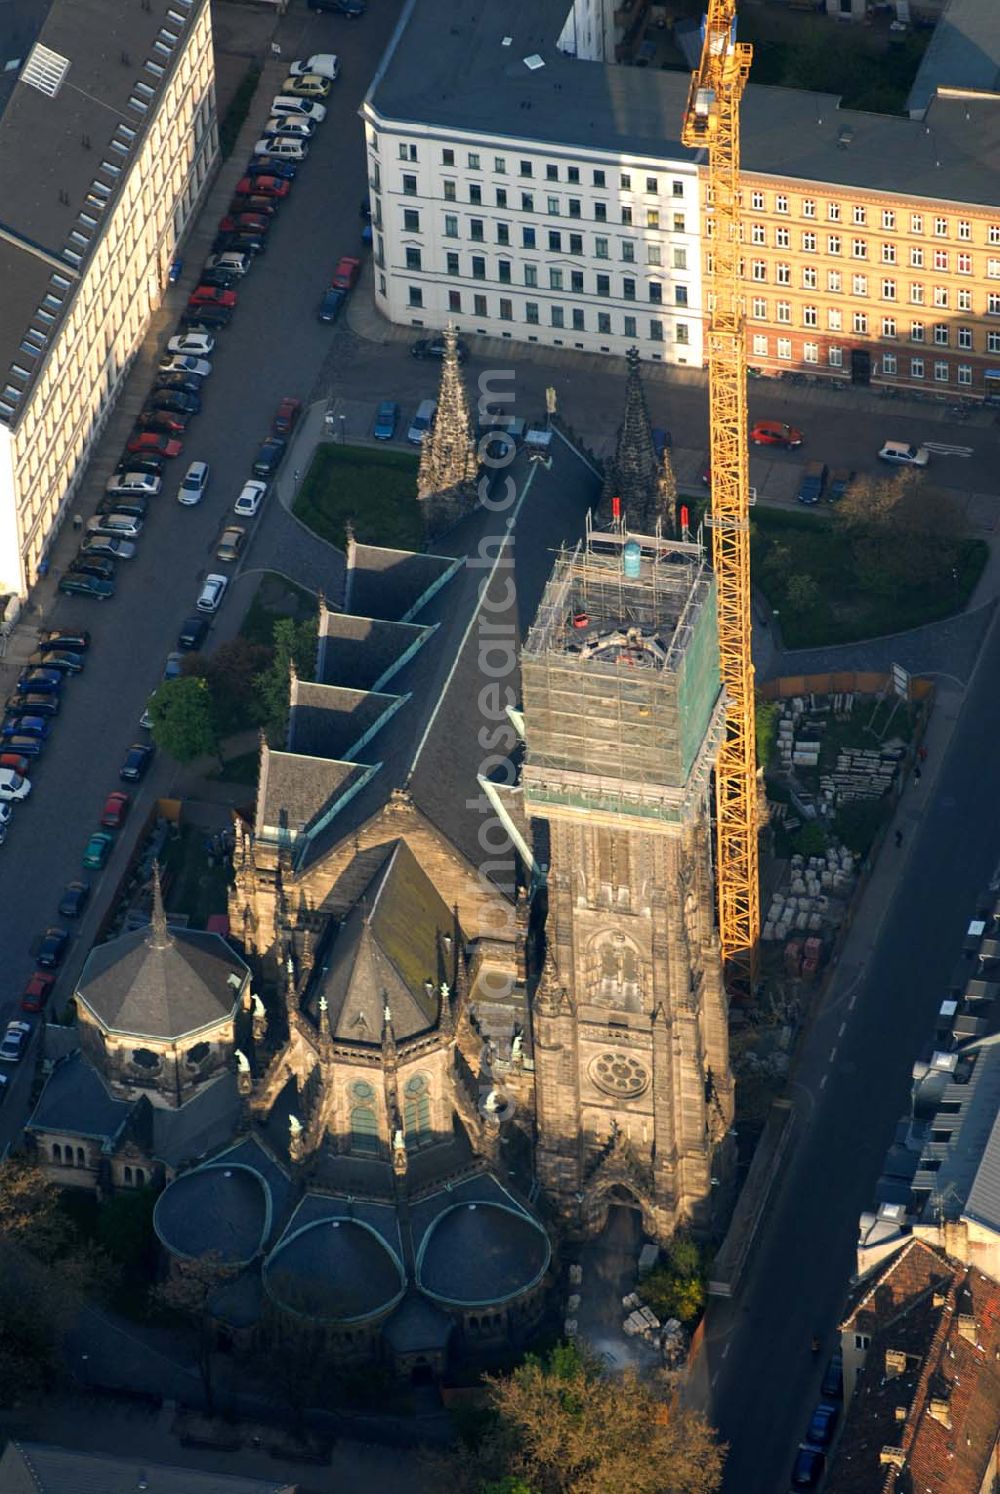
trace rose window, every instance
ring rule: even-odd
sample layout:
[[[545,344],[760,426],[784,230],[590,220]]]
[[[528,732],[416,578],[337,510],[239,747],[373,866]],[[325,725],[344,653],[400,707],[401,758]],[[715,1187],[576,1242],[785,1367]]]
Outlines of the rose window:
[[[590,1076],[595,1085],[606,1093],[621,1098],[633,1098],[643,1093],[649,1084],[649,1074],[644,1065],[632,1056],[619,1052],[612,1051],[600,1054],[590,1065]]]

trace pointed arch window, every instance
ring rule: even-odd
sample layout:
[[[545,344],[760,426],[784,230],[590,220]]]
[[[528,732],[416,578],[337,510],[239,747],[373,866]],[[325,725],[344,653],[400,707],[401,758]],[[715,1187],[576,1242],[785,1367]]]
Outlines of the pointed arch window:
[[[433,1139],[431,1119],[431,1106],[428,1081],[425,1075],[417,1074],[408,1079],[404,1087],[403,1121],[407,1148],[416,1148],[429,1144]]]
[[[379,1139],[377,1119],[374,1109],[367,1105],[355,1105],[351,1110],[350,1122],[351,1134],[351,1145],[353,1150],[370,1153],[379,1152]]]

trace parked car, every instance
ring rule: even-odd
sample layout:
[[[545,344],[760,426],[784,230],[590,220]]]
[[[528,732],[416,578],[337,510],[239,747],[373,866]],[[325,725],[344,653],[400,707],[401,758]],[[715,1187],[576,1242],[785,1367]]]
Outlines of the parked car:
[[[823,1473],[825,1462],[825,1455],[818,1450],[802,1445],[798,1450],[792,1470],[791,1481],[793,1489],[811,1489],[816,1487]]]
[[[813,1411],[807,1430],[805,1441],[810,1447],[826,1450],[831,1443],[838,1414],[838,1407],[830,1402],[821,1401]]]
[[[18,801],[26,799],[31,793],[31,784],[28,778],[8,768],[0,768],[0,801]]]
[[[191,396],[197,396],[200,403],[203,386],[203,381],[193,374],[159,372],[156,378],[156,397],[162,392],[180,393]]]
[[[295,180],[298,172],[298,166],[294,161],[276,160],[270,162],[259,157],[251,157],[246,168],[247,177],[253,178],[261,176],[268,176],[281,179],[290,183]]]
[[[253,149],[255,155],[265,156],[269,159],[287,159],[301,162],[307,158],[309,145],[303,140],[286,137],[280,138],[273,136],[264,136],[257,141]]]
[[[378,404],[373,430],[374,438],[380,440],[392,440],[396,432],[400,412],[398,403],[390,400],[383,400]]]
[[[159,411],[168,411],[184,417],[192,416],[201,412],[201,390],[194,376],[180,375],[181,379],[192,382],[196,387],[179,387],[175,384],[158,380],[148,399],[149,406]],[[161,380],[170,381],[179,376],[165,374],[160,376]]]
[[[5,751],[0,751],[0,769],[8,769],[23,777],[29,777],[31,764],[26,758],[19,757],[16,753]]]
[[[63,576],[60,580],[58,589],[62,594],[85,597],[100,601],[113,597],[116,589],[114,581],[80,573],[70,573]]]
[[[85,666],[85,657],[78,653],[46,649],[35,651],[27,660],[27,667],[58,671],[63,674],[81,674]]]
[[[334,271],[331,284],[333,288],[350,291],[356,283],[361,270],[361,262],[359,258],[348,256],[342,256]]]
[[[106,798],[99,820],[100,826],[111,829],[119,829],[127,816],[130,807],[131,799],[129,794],[123,791],[113,791]]]
[[[114,561],[103,556],[79,553],[69,564],[68,571],[71,575],[92,578],[104,582],[109,582],[114,586],[117,573]]]
[[[20,694],[16,691],[8,697],[3,713],[7,716],[14,714],[21,715],[25,714],[46,717],[55,717],[61,708],[61,696],[57,694]]]
[[[137,782],[143,778],[149,767],[155,754],[155,747],[139,743],[134,743],[129,748],[119,770],[119,778],[124,781]]]
[[[177,639],[178,649],[185,651],[194,651],[199,650],[207,635],[209,630],[209,623],[206,617],[199,615],[194,615],[183,622]]]
[[[244,484],[234,506],[234,511],[239,515],[246,517],[254,517],[258,511],[268,489],[268,485],[265,481],[251,480]]]
[[[114,475],[105,483],[105,493],[110,497],[137,496],[156,496],[162,489],[162,478],[157,475],[139,472],[127,472]]]
[[[235,193],[240,196],[261,196],[281,201],[288,197],[291,189],[290,181],[281,177],[261,174],[256,176],[245,176],[236,184]]]
[[[97,831],[91,835],[84,850],[82,861],[84,867],[90,869],[99,869],[103,867],[114,844],[114,836],[106,831]]]
[[[22,993],[20,1004],[22,1010],[34,1013],[42,1011],[46,1006],[57,977],[51,972],[36,970],[29,979]]]
[[[332,81],[336,80],[340,72],[339,58],[334,54],[321,53],[315,54],[304,60],[298,60],[291,63],[289,67],[289,74],[294,78],[310,75],[318,75]]]
[[[437,359],[443,359],[445,355],[445,340],[442,335],[431,339],[419,339],[412,344],[410,350],[413,357],[420,359],[432,358]],[[456,344],[457,359],[460,364],[467,360],[469,353],[468,347],[461,339],[457,339]]]
[[[59,629],[41,631],[38,635],[38,646],[56,649],[62,652],[71,652],[86,653],[91,643],[91,636],[88,630],[83,629],[70,631]]]
[[[286,397],[281,400],[272,423],[272,434],[280,436],[288,436],[300,417],[302,409],[302,401],[290,397]]]
[[[0,1061],[8,1063],[17,1063],[22,1058],[32,1031],[31,1023],[19,1020],[9,1022],[0,1047]]]
[[[281,437],[271,436],[262,443],[252,465],[252,472],[254,476],[267,479],[273,477],[283,458],[287,449],[287,440]]]
[[[136,552],[136,546],[134,542],[121,537],[115,534],[91,533],[82,544],[80,553],[85,555],[103,557],[119,560],[125,560],[133,558]]]
[[[196,607],[200,612],[209,613],[215,613],[221,604],[228,585],[228,577],[217,573],[212,573],[207,576],[196,602]]]
[[[16,686],[17,691],[23,695],[27,695],[35,692],[45,694],[57,693],[61,691],[64,677],[60,672],[53,670],[31,669],[24,669],[19,676]]]
[[[208,359],[214,350],[216,340],[210,334],[186,332],[172,337],[167,344],[167,353],[182,356],[186,355]]]
[[[218,306],[209,306],[205,305],[194,308],[188,307],[180,316],[180,325],[191,331],[201,333],[223,330],[229,323],[232,314],[231,310]],[[226,241],[225,247],[234,247],[226,235],[222,236]],[[218,245],[218,239],[212,243],[214,248]],[[238,244],[235,247],[246,247]]]
[[[140,413],[137,423],[145,430],[164,433],[174,436],[181,436],[185,431],[190,418],[188,415],[163,408],[147,405]]]
[[[205,265],[199,278],[200,287],[207,287],[225,290],[233,290],[239,283],[240,277],[236,272],[226,269],[209,267]],[[236,211],[241,210],[237,206]]]
[[[425,435],[432,425],[436,413],[437,403],[434,399],[425,399],[420,403],[407,432],[407,440],[411,443],[418,446],[422,444]]]
[[[345,292],[334,288],[326,290],[317,309],[317,319],[324,323],[331,323],[336,320],[345,301],[346,297]]]
[[[237,305],[238,297],[235,290],[224,290],[217,287],[205,285],[199,285],[192,293],[188,300],[188,307],[192,309],[199,309],[206,306],[217,306],[231,310]],[[227,220],[223,219],[219,229],[224,232]]]
[[[44,739],[23,735],[19,735],[6,739],[4,744],[8,752],[13,755],[17,755],[23,758],[36,758],[40,756],[45,746]]]
[[[179,651],[173,651],[168,654],[165,663],[162,677],[164,682],[180,677],[183,673],[184,654]]]
[[[42,969],[56,969],[63,962],[70,938],[68,931],[60,926],[49,926],[43,936],[36,957],[36,962]]]
[[[289,138],[304,143],[310,140],[317,128],[314,121],[299,114],[291,115],[272,115],[266,122],[262,132],[265,138],[280,139]]]
[[[298,80],[291,80],[294,86],[288,90],[284,90],[273,98],[270,112],[272,120],[286,118],[307,120],[314,124],[321,124],[326,119],[326,108],[319,99],[326,97],[325,93],[304,93],[299,91],[302,86],[313,86],[308,83],[308,78]],[[314,84],[325,88],[329,92],[329,81],[315,78]]]
[[[804,439],[802,432],[783,422],[772,420],[762,420],[754,423],[750,431],[751,444],[779,446],[788,449],[796,448],[802,445]]]
[[[12,737],[29,736],[45,742],[51,734],[52,720],[27,714],[18,716],[6,716],[0,724],[0,738],[8,740]]]
[[[840,500],[855,481],[856,473],[851,469],[841,467],[833,469],[830,474],[826,495],[828,502],[836,502]]]
[[[160,432],[136,430],[127,444],[127,451],[134,453],[143,453],[152,452],[167,458],[174,458],[183,451],[183,442]]]
[[[264,238],[270,230],[271,222],[271,214],[260,212],[239,211],[235,213],[230,212],[220,220],[218,227],[219,233],[250,233]]]
[[[926,447],[898,441],[887,440],[878,452],[879,459],[890,464],[924,468],[929,464],[930,454]]]
[[[818,503],[823,495],[828,473],[825,463],[815,461],[807,463],[803,470],[797,494],[797,498],[799,502],[810,506]]]
[[[115,514],[133,518],[144,519],[147,513],[148,504],[146,498],[139,496],[124,496],[116,497],[105,495],[98,505],[98,514],[108,516]]]
[[[305,100],[323,100],[327,98],[332,88],[332,80],[316,73],[291,73],[281,85],[279,96],[289,96],[301,98]],[[272,113],[277,112],[272,104]]]
[[[153,454],[134,454],[126,452],[118,463],[115,469],[115,476],[130,472],[139,473],[145,473],[162,477],[165,465],[165,461],[163,457]]]
[[[234,250],[212,253],[206,261],[206,269],[218,269],[227,271],[240,278],[245,276],[252,264],[252,256],[245,252]]]
[[[86,522],[86,536],[112,536],[124,539],[133,540],[138,538],[143,528],[142,520],[128,515],[111,513],[95,515]]]
[[[832,1355],[826,1366],[820,1388],[820,1394],[824,1401],[840,1404],[843,1394],[843,1358],[842,1351],[838,1349]]]
[[[193,506],[199,504],[207,488],[210,476],[210,469],[209,464],[203,461],[195,461],[189,465],[178,491],[178,502],[185,506]]]
[[[246,532],[244,528],[235,525],[226,528],[221,535],[215,556],[222,562],[236,562],[245,539]]]
[[[82,915],[90,896],[91,886],[89,882],[82,880],[74,880],[68,884],[64,891],[58,907],[60,915],[69,918],[77,918]]]

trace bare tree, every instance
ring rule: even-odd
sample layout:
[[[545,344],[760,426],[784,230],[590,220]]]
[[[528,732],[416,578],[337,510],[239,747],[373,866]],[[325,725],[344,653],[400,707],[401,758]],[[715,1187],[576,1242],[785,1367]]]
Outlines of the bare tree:
[[[196,1345],[197,1361],[208,1413],[214,1413],[214,1354],[216,1331],[211,1305],[219,1289],[235,1275],[234,1270],[224,1264],[216,1252],[210,1252],[199,1259],[173,1263],[169,1276],[154,1288],[151,1296],[152,1304],[165,1314],[178,1317],[192,1330]]]

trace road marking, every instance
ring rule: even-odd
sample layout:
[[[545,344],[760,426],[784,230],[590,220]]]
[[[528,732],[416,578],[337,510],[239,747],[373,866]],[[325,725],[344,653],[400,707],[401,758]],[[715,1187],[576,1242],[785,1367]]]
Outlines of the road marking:
[[[853,1010],[857,997],[857,990],[852,995],[848,1004],[849,1011]]]
[[[822,1090],[825,1086],[827,1081],[828,1075],[824,1073],[820,1080],[819,1089]]]
[[[728,1354],[730,1346],[730,1342],[727,1342],[724,1347],[722,1351],[721,1357],[724,1361]]]
[[[846,1030],[846,1020],[841,1023],[838,1033],[838,1039],[843,1037]]]
[[[834,1045],[830,1053],[828,1062],[832,1064],[836,1058],[837,1052],[837,1045]]]
[[[710,1382],[710,1387],[714,1390],[717,1381],[719,1376],[719,1371],[716,1371],[712,1376]]]
[[[974,453],[974,448],[966,446],[952,445],[944,443],[925,442],[924,444],[927,449],[937,454],[954,456],[966,458],[971,457]]]

